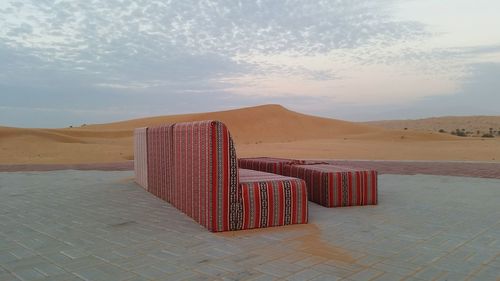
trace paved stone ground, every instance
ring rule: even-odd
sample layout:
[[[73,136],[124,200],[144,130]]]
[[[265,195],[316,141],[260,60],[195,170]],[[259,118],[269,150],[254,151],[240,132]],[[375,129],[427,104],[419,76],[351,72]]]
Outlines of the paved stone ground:
[[[54,172],[0,173],[0,280],[269,280],[481,280],[500,280],[500,180],[420,175],[411,176],[391,175],[380,175],[380,205],[374,206],[328,209],[310,202],[310,223],[305,225],[213,234],[203,228],[168,204],[147,193],[131,181],[132,172],[58,171]]]

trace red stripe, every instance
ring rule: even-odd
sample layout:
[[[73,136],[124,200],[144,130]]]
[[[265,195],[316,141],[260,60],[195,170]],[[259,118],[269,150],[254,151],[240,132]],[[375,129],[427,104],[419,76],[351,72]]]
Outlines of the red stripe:
[[[274,218],[274,210],[275,212],[274,203],[275,205],[274,196],[275,191],[273,188],[269,188],[268,191],[268,226],[273,226],[275,225]],[[279,182],[278,188],[282,188],[282,182]],[[268,183],[271,185],[272,185],[272,183]]]
[[[308,221],[308,202],[307,191],[305,182],[302,182],[301,180],[301,185],[299,190],[301,191],[302,197],[302,223],[307,223]]]
[[[283,189],[279,189],[279,225],[284,225],[284,202],[285,200],[284,191]]]
[[[367,172],[363,172],[363,198],[364,204],[368,204],[368,174]]]
[[[228,133],[226,128],[224,126],[223,131],[223,136],[224,136],[222,140],[223,144],[222,149],[223,161],[223,190],[222,194],[223,198],[223,221],[224,229],[229,229],[229,206],[230,208],[229,199],[229,171],[230,167],[229,166],[229,143],[228,145],[229,138]]]
[[[337,188],[338,196],[337,201],[339,201],[334,205],[339,206],[341,205],[343,200],[342,191],[342,180],[341,173],[336,172],[335,174],[337,178]]]
[[[213,178],[212,187],[212,203],[211,210],[209,210],[212,214],[212,229],[217,230],[217,207],[218,209],[217,200],[217,178]],[[216,175],[217,173],[217,157],[216,136],[214,132],[215,128],[212,127],[211,139],[212,149],[212,175]]]
[[[243,223],[243,227],[244,229],[248,229],[249,227],[249,209],[250,211],[249,205],[250,203],[249,198],[248,187],[247,187],[242,190],[243,202],[243,214],[244,218]]]
[[[296,194],[297,187],[295,181],[291,181],[291,220],[292,224],[296,224],[298,220],[297,212],[298,208],[298,204],[301,202],[298,202],[297,193]]]
[[[334,206],[334,195],[335,191],[333,190],[334,184],[334,173],[329,173],[328,176],[328,185],[325,187],[329,189],[329,198],[327,206],[330,207]]]
[[[361,205],[361,172],[357,171],[356,173],[355,171],[356,187],[356,205]]]
[[[255,210],[255,215],[253,225],[253,227],[260,227],[260,221],[261,211],[260,213],[261,207],[261,203],[260,205],[261,199],[260,193],[258,187],[258,186],[259,185],[255,184],[256,192],[254,192],[255,198],[254,196]]]

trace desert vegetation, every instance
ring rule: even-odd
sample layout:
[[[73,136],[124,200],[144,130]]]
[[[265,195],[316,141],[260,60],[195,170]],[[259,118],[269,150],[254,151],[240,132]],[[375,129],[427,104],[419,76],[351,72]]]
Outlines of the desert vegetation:
[[[494,130],[493,128],[489,128],[489,130],[487,131],[476,130],[475,132],[469,131],[463,128],[461,129],[458,128],[453,131],[449,132],[453,135],[459,136],[462,137],[476,137],[489,138],[493,138],[496,136],[500,136],[500,129],[498,130]],[[446,133],[445,129],[441,129],[437,132],[443,133]]]
[[[449,117],[436,117],[421,119],[393,120],[377,121],[365,122],[365,124],[378,126],[387,129],[411,131],[436,132],[443,134],[450,134],[455,136],[464,137],[489,138],[495,138],[500,139],[500,116],[451,116]]]

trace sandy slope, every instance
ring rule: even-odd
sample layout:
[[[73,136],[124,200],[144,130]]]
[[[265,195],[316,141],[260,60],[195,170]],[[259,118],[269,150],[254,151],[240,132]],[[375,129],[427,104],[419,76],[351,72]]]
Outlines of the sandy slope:
[[[155,125],[163,123],[212,119],[220,120],[226,123],[236,141],[238,156],[254,156],[261,155],[310,158],[364,159],[421,160],[500,160],[500,138],[484,140],[477,138],[460,138],[444,134],[411,131],[391,130],[362,124],[305,115],[290,111],[278,105],[267,105],[220,112],[165,116],[139,119],[114,123],[91,125],[79,128],[51,129],[29,129],[0,127],[0,163],[6,164],[29,163],[71,163],[116,162],[133,159],[132,146],[132,128]]]

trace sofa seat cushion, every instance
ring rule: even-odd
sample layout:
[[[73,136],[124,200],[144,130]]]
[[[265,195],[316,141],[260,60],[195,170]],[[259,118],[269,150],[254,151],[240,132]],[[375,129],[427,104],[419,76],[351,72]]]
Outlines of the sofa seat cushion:
[[[300,179],[252,170],[239,169],[240,191],[242,196],[243,220],[243,229],[277,226],[283,225],[307,223],[308,214],[307,203],[307,194],[306,185],[304,181]]]
[[[238,164],[240,168],[260,171],[282,175],[283,175],[283,168],[285,165],[296,164],[306,164],[306,162],[302,160],[286,159],[282,158],[262,157],[257,157],[255,158],[242,158],[238,159]]]

